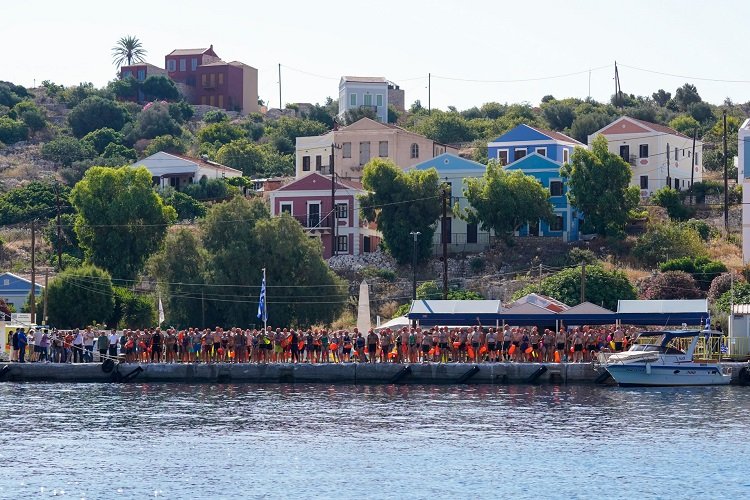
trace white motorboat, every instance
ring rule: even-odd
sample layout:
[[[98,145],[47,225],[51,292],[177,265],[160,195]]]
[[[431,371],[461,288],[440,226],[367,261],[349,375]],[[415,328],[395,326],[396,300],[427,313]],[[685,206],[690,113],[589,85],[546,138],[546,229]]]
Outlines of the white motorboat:
[[[732,379],[731,368],[722,366],[719,361],[707,359],[703,360],[694,359],[694,353],[701,337],[710,337],[719,332],[692,330],[675,331],[647,332],[641,336],[656,337],[655,341],[633,344],[628,351],[612,354],[602,358],[602,365],[620,386],[687,386],[710,385],[728,385]]]

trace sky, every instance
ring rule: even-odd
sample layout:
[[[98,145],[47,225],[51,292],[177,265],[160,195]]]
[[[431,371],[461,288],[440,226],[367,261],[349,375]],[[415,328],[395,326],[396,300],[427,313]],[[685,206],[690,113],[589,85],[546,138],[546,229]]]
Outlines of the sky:
[[[259,69],[259,96],[273,107],[279,105],[278,67],[281,63],[282,102],[324,102],[327,96],[337,97],[340,76],[383,76],[404,88],[407,106],[416,100],[428,105],[428,74],[432,74],[430,100],[432,107],[464,109],[490,102],[538,104],[544,95],[608,100],[614,91],[614,64],[617,60],[622,91],[647,96],[660,88],[672,92],[687,81],[695,84],[704,100],[719,105],[727,96],[736,102],[750,102],[750,66],[746,46],[750,1],[744,0],[605,0],[525,1],[479,0],[380,0],[374,3],[347,0],[201,1],[130,0],[123,2],[68,0],[33,0],[3,4],[0,15],[0,79],[30,87],[47,79],[67,86],[89,81],[101,87],[117,75],[110,51],[120,37],[133,34],[143,42],[148,62],[164,67],[164,56],[175,48],[212,47],[226,61],[238,60]]]

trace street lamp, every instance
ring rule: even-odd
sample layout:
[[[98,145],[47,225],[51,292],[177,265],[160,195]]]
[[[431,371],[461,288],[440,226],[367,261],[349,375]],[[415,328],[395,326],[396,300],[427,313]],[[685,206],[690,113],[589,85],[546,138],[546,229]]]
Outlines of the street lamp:
[[[417,293],[416,295],[417,287],[416,271],[417,263],[417,248],[418,238],[421,232],[417,231],[413,231],[409,234],[413,236],[413,296],[413,300],[417,300]]]

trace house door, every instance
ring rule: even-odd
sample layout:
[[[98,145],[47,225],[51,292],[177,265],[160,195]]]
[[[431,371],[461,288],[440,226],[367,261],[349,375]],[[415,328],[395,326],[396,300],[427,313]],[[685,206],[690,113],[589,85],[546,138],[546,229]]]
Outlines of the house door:
[[[630,161],[629,145],[621,145],[620,148],[620,155],[623,159],[624,160],[629,163]]]
[[[478,241],[478,224],[467,224],[467,230],[466,243],[471,244],[476,244]]]
[[[309,204],[308,207],[308,223],[307,227],[310,228],[319,226],[320,220],[320,204]]]
[[[360,166],[362,166],[369,162],[370,158],[370,142],[360,142]]]
[[[537,221],[530,222],[528,226],[529,227],[528,234],[530,236],[539,236],[539,220],[535,220]]]
[[[366,253],[370,253],[371,251],[370,247],[371,243],[370,237],[368,236],[364,236],[363,239],[363,252]]]

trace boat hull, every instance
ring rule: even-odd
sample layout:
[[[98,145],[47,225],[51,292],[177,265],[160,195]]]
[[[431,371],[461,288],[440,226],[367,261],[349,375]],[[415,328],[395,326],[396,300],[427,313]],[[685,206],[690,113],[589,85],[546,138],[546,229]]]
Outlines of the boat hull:
[[[622,386],[693,386],[716,385],[728,385],[731,381],[731,374],[723,373],[721,367],[716,365],[679,365],[681,366],[651,364],[651,367],[646,364],[614,364],[605,367],[615,381]]]

